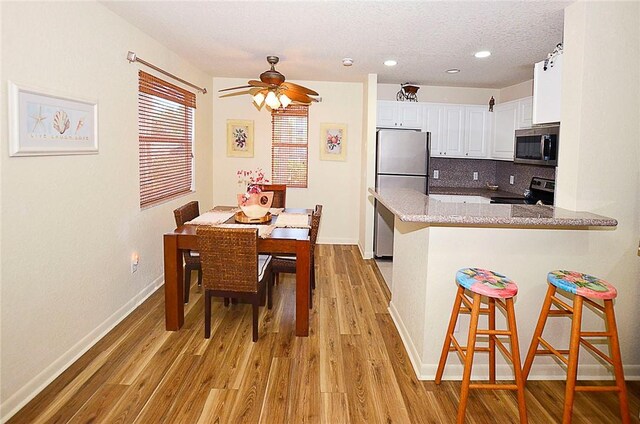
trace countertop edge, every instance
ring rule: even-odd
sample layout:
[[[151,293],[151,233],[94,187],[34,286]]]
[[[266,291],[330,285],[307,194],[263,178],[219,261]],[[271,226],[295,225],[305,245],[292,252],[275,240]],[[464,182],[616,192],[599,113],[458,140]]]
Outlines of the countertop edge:
[[[373,188],[368,188],[369,192],[403,222],[428,224],[435,226],[458,226],[481,227],[527,228],[542,229],[587,229],[610,228],[616,227],[618,223],[616,219],[602,216],[591,218],[577,218],[561,217],[557,218],[547,217],[512,217],[452,215],[408,214],[400,210],[391,202]],[[415,196],[429,197],[424,194],[415,191]],[[518,205],[525,208],[537,206]],[[548,208],[555,208],[552,206],[544,206]]]

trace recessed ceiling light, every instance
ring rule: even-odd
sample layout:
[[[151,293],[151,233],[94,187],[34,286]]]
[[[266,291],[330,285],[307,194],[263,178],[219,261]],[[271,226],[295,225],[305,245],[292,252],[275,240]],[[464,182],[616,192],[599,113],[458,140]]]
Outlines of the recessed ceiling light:
[[[490,56],[491,54],[491,52],[489,51],[478,51],[480,52],[476,52],[475,55],[476,58],[485,58]]]
[[[450,69],[448,69],[444,72],[451,74],[455,74],[460,72],[460,69],[454,68]]]
[[[386,60],[384,61],[384,65],[390,67],[398,65],[396,60],[389,59],[391,60]]]
[[[354,59],[346,57],[348,58],[343,58],[342,61],[343,66],[344,66],[348,67],[353,65],[353,60]]]

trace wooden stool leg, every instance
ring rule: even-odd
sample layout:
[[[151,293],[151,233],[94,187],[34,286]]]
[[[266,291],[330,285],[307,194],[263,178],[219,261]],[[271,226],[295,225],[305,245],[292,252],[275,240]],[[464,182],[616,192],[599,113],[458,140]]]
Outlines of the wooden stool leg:
[[[617,328],[612,300],[604,300],[605,313],[607,322],[607,331],[611,333],[610,342],[610,355],[613,362],[616,384],[619,390],[619,398],[622,423],[626,424],[630,423],[630,417],[627,393],[622,364]]]
[[[448,356],[451,343],[451,338],[458,318],[459,312],[462,302],[462,297],[464,294],[464,288],[459,285],[455,299],[450,320],[443,344],[443,347],[435,379],[435,384],[440,384],[444,369]]]
[[[490,383],[496,383],[495,368],[496,359],[495,352],[495,342],[496,336],[491,334],[489,336],[489,379]],[[488,298],[488,309],[489,311],[488,320],[489,331],[495,330],[495,298]]]
[[[461,388],[460,402],[457,417],[457,423],[460,424],[464,423],[466,406],[468,398],[470,381],[474,355],[476,338],[477,327],[479,318],[479,312],[481,304],[481,295],[474,293],[473,298],[473,305],[471,313],[468,338],[465,359],[464,370]]]
[[[555,286],[549,284],[547,292],[541,311],[538,322],[535,329],[524,365],[522,374],[525,382],[527,380],[539,343],[539,339],[542,335],[550,309],[552,305],[552,298],[555,294],[556,290]]]
[[[580,345],[580,337],[583,300],[582,296],[574,295],[573,312],[568,362],[567,371],[563,417],[562,424],[570,424],[572,419],[572,410],[574,401],[577,376],[577,370]]]
[[[525,394],[524,379],[522,373],[516,322],[513,301],[512,297],[505,300],[507,311],[507,320],[508,330],[510,333],[511,354],[513,362],[515,380],[517,388],[517,394],[520,423],[527,423],[527,418]]]

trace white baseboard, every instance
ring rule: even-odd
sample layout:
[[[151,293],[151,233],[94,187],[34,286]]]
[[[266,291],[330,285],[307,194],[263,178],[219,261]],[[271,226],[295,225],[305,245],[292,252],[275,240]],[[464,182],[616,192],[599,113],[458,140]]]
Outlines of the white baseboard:
[[[388,310],[404,345],[417,378],[421,380],[434,381],[437,370],[438,363],[423,363],[419,352],[416,348],[393,302],[390,302]],[[566,370],[559,365],[550,364],[538,365],[534,363],[527,380],[566,380]],[[613,375],[609,368],[596,364],[583,364],[578,366],[578,380],[614,380]],[[452,352],[444,371],[443,380],[462,380],[463,366]],[[623,365],[626,381],[640,381],[640,365]],[[507,364],[496,364],[496,375],[498,379],[513,380],[513,374],[511,366]],[[474,364],[471,378],[475,380],[485,380],[488,376],[488,364]]]
[[[357,245],[363,259],[373,259],[373,251],[364,251],[362,246],[361,246],[359,242],[358,245]]]
[[[147,286],[138,294],[115,312],[102,323],[79,341],[66,352],[12,395],[5,400],[0,407],[1,414],[0,422],[4,423],[8,420],[85,353],[159,288],[164,284],[164,276],[161,275]]]

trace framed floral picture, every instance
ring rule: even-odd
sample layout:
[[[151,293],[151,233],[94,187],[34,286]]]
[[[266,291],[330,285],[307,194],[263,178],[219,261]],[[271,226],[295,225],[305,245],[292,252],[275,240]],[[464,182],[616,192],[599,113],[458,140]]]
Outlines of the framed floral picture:
[[[321,123],[320,148],[320,159],[323,160],[346,161],[346,156],[347,130],[347,125],[345,124]]]
[[[227,120],[227,156],[232,157],[254,157],[254,125],[253,121],[247,120]]]
[[[69,97],[65,94],[28,87],[9,82],[8,86],[9,116],[9,156],[71,155],[80,154],[98,154],[98,116],[97,101]]]

